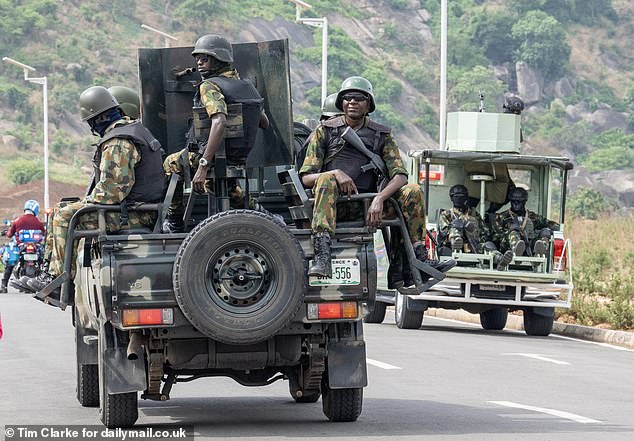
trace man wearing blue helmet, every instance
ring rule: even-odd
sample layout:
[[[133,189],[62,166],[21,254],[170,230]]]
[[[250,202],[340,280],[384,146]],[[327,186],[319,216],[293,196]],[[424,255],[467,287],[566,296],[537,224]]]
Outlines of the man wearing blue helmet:
[[[24,214],[19,217],[12,223],[11,227],[7,233],[7,237],[10,238],[15,235],[17,243],[19,240],[19,233],[23,230],[40,230],[43,234],[45,231],[45,225],[37,218],[39,211],[39,203],[35,200],[27,200],[24,205]],[[0,288],[0,293],[6,293],[9,280],[14,267],[14,265],[5,266],[5,271],[3,275],[3,279]]]

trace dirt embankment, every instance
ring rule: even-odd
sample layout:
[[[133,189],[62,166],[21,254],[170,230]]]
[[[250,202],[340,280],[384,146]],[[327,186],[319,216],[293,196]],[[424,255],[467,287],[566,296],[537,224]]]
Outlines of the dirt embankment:
[[[22,185],[5,189],[0,189],[0,222],[4,222],[5,219],[14,219],[22,214],[24,202],[29,199],[34,199],[38,201],[43,212],[44,208],[44,185],[43,180],[39,180]],[[52,206],[63,197],[83,197],[86,187],[78,185],[70,184],[54,181],[49,181],[49,197],[50,205]],[[43,213],[39,216],[43,219]]]

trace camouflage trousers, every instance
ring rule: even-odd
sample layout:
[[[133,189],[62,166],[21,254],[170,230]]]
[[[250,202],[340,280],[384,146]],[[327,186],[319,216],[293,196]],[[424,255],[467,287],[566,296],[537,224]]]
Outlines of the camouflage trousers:
[[[63,267],[65,255],[65,249],[70,221],[73,215],[81,208],[92,205],[92,204],[81,202],[63,203],[56,204],[52,218],[52,224],[47,237],[47,247],[50,247],[50,256],[49,273],[54,276],[60,275],[63,271]],[[136,212],[130,211],[129,216],[128,225],[123,226],[123,228],[134,228],[153,225],[156,220],[156,212]],[[98,228],[98,216],[97,212],[91,212],[81,216],[75,230],[89,230]],[[119,212],[106,213],[106,228],[108,232],[114,232],[122,229]],[[75,276],[75,266],[71,264],[71,278]],[[74,250],[77,245],[77,240],[74,246]]]
[[[336,227],[337,219],[342,220],[359,219],[363,214],[361,204],[342,202],[336,203],[339,196],[339,189],[334,175],[327,173],[321,173],[313,186],[313,193],[315,200],[312,224],[312,232],[327,232],[333,237]],[[406,184],[395,195],[404,217],[412,243],[425,240],[426,228],[423,191],[417,184]],[[395,216],[393,208],[386,204],[383,213],[384,218],[390,218]]]
[[[183,185],[183,173],[186,162],[190,169],[190,176],[192,180],[199,165],[199,161],[202,156],[200,153],[188,151],[186,148],[181,151],[168,155],[163,162],[163,166],[168,180],[175,173],[181,176],[175,190],[172,200],[172,202],[168,208],[167,214],[170,219],[182,219],[184,214]],[[231,208],[244,208],[244,192],[235,178],[229,178],[227,184],[228,192]],[[214,179],[208,178],[205,184],[205,190],[209,193],[215,193]],[[255,208],[255,200],[249,198],[249,208]],[[187,160],[183,159],[186,154]]]

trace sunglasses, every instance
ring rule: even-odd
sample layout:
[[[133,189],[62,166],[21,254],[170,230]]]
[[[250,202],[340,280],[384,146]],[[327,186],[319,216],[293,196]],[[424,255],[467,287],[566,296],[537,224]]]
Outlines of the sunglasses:
[[[355,101],[360,102],[366,101],[370,98],[366,95],[362,94],[358,93],[360,94],[346,94],[343,96],[343,100],[350,102],[354,99]]]

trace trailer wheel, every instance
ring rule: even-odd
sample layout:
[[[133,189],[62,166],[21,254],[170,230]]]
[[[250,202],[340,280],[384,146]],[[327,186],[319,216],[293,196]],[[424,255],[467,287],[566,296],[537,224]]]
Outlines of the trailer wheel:
[[[421,327],[424,316],[424,311],[417,311],[411,310],[408,306],[408,298],[396,290],[395,313],[395,318],[396,324],[399,329],[418,329]]]
[[[176,299],[184,314],[197,329],[208,337],[224,343],[243,345],[257,343],[268,339],[289,323],[303,304],[307,283],[306,261],[301,246],[287,227],[275,219],[271,214],[247,210],[230,210],[213,216],[200,223],[183,241],[177,253],[173,269],[173,283]]]

